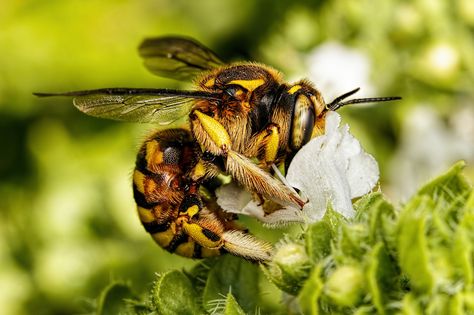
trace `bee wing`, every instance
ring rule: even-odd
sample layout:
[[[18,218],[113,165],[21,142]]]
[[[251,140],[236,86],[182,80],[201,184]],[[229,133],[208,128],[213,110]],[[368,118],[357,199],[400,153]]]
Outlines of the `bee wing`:
[[[160,76],[180,80],[188,80],[193,79],[198,73],[209,70],[224,64],[213,51],[203,45],[195,40],[189,38],[179,37],[158,37],[145,39],[139,47],[139,53],[144,60],[144,64],[147,69],[153,73]]]
[[[188,114],[196,100],[202,99],[213,100],[217,100],[218,96],[216,94],[200,91],[184,91],[164,89],[140,89],[117,88],[90,90],[61,93],[33,93],[39,97],[50,96],[69,96],[73,97],[73,104],[81,111],[92,116],[122,121],[157,123],[164,125],[169,124]]]

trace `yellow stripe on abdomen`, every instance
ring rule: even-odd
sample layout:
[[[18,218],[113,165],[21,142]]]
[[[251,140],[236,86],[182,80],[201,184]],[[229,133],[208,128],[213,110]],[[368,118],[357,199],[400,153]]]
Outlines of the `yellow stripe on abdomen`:
[[[137,206],[137,211],[141,222],[145,223],[149,223],[155,221],[156,219],[151,209],[146,209],[139,206]]]
[[[151,235],[157,244],[164,248],[165,248],[170,244],[173,239],[175,235],[175,231],[174,224],[173,222],[169,229],[163,232],[161,232],[155,233]]]
[[[181,244],[176,248],[175,253],[185,257],[190,257],[190,258],[194,256],[194,251],[196,244],[194,241],[188,241],[186,242]]]

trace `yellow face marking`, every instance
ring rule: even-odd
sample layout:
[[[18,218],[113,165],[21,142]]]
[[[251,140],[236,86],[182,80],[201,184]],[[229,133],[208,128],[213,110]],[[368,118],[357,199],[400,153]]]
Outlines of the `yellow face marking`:
[[[138,170],[134,170],[133,177],[133,182],[136,186],[139,192],[143,194],[145,194],[145,186],[144,188],[145,175],[139,171]]]
[[[211,87],[215,85],[215,77],[210,78],[208,81],[206,81],[204,85],[207,87]]]
[[[173,224],[169,229],[165,231],[152,234],[152,237],[156,242],[158,244],[162,247],[165,247],[169,245],[173,238],[175,234],[175,230]]]
[[[203,228],[197,224],[191,224],[184,222],[183,221],[183,226],[188,235],[189,235],[201,245],[208,248],[217,248],[221,246],[221,240],[214,241],[207,237],[203,232]]]
[[[313,138],[317,136],[323,135],[325,130],[325,113],[322,113],[324,114],[319,116],[316,120],[314,128],[313,127],[312,138]]]
[[[288,92],[289,94],[293,94],[302,88],[301,85],[295,85],[289,89]]]
[[[266,82],[262,79],[255,79],[253,80],[234,80],[229,82],[228,84],[234,84],[242,86],[242,87],[251,92],[255,90],[257,88],[265,83]]]
[[[155,217],[152,210],[143,208],[138,206],[137,209],[138,214],[141,222],[148,223],[155,221]]]
[[[160,149],[159,143],[155,140],[151,141],[148,141],[146,145],[146,160],[148,165],[153,164],[159,164],[163,162],[163,153]]]
[[[197,110],[194,111],[194,112],[202,126],[213,142],[221,149],[224,145],[230,149],[231,140],[229,135],[225,128],[218,121],[211,117]]]
[[[188,242],[181,244],[176,248],[175,253],[185,257],[193,257],[194,252],[195,242],[191,241],[188,241]]]
[[[313,104],[315,104],[316,117],[317,116],[319,116],[323,111],[327,111],[328,110],[327,106],[322,98],[322,97],[317,98],[315,95],[311,95],[310,98]]]
[[[278,128],[275,126],[272,127],[272,132],[269,136],[269,139],[265,147],[265,161],[268,162],[273,162],[276,158],[278,152],[279,142],[279,137]]]

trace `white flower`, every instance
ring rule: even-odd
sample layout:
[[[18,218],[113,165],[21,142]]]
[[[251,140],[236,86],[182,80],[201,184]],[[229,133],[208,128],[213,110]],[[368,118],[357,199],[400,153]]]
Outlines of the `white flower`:
[[[329,112],[326,116],[326,126],[324,135],[313,139],[296,154],[290,166],[286,177],[289,184],[303,192],[308,197],[309,201],[304,207],[303,212],[311,222],[323,218],[327,205],[331,204],[332,208],[346,217],[352,217],[354,213],[351,199],[361,196],[371,191],[378,181],[379,173],[377,162],[371,155],[362,150],[359,142],[349,132],[349,128],[347,124],[340,126],[341,116],[335,112]]]
[[[326,98],[331,99],[340,95],[341,91],[348,91],[361,86],[362,96],[373,94],[374,88],[370,82],[370,75],[371,67],[369,58],[359,50],[348,47],[336,42],[327,42],[317,47],[309,54],[308,59],[310,79],[317,84],[318,89],[324,92]]]
[[[239,188],[234,184],[221,187],[216,193],[218,197],[217,202],[226,211],[254,216],[263,222],[272,225],[278,225],[283,223],[308,221],[312,222],[322,219],[329,204],[336,211],[347,217],[351,217],[355,214],[352,205],[352,199],[368,193],[377,183],[379,176],[378,166],[374,158],[362,150],[360,144],[350,133],[347,125],[340,126],[341,117],[335,112],[329,112],[326,116],[325,134],[313,139],[302,148],[295,156],[290,164],[286,178],[286,185],[299,189],[303,197],[309,200],[302,210],[291,207],[285,208],[266,215],[260,205],[251,198],[250,194]]]

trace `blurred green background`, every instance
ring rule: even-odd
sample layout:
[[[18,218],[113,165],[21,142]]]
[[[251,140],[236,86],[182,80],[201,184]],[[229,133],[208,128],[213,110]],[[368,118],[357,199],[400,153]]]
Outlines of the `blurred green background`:
[[[136,50],[142,38],[167,34],[179,34],[193,37],[212,48],[225,60],[254,60],[266,63],[282,71],[290,82],[307,77],[321,90],[327,101],[358,86],[362,88],[360,96],[403,96],[403,101],[366,107],[355,106],[342,109],[340,113],[367,150],[379,161],[381,172],[381,189],[393,200],[405,201],[419,184],[443,170],[459,158],[468,161],[467,174],[473,179],[474,146],[474,2],[470,0],[361,1],[339,0],[332,1],[216,0],[191,1],[177,0],[131,1],[57,1],[7,0],[0,2],[0,136],[2,146],[0,163],[0,314],[66,314],[87,312],[102,288],[113,280],[129,281],[139,294],[148,289],[155,272],[192,265],[192,261],[168,254],[156,246],[142,228],[135,213],[130,181],[136,152],[141,140],[153,126],[112,122],[88,117],[75,110],[69,99],[39,99],[32,96],[33,91],[53,92],[106,87],[148,87],[189,88],[190,84],[155,77],[145,70]],[[260,229],[259,233],[269,240],[276,240],[280,232]],[[253,230],[258,230],[258,223],[248,220]]]

